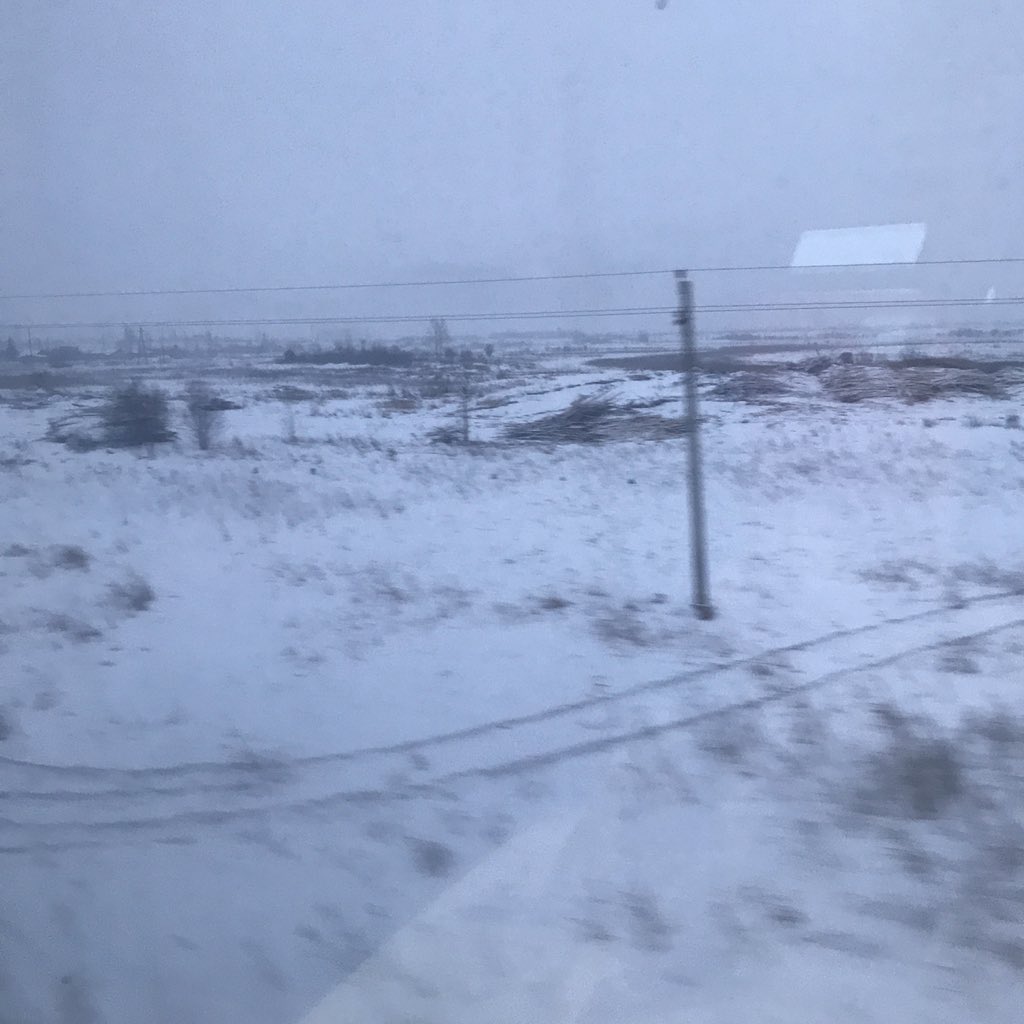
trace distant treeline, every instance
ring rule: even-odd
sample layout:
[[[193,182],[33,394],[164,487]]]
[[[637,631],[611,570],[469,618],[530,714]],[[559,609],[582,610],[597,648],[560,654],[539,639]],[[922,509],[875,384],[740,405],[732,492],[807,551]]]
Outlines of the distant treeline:
[[[349,364],[399,367],[410,366],[414,361],[414,352],[396,347],[376,344],[368,346],[364,345],[359,346],[338,344],[329,349],[312,351],[296,351],[290,348],[284,352],[281,361],[287,363],[320,365],[327,364]]]

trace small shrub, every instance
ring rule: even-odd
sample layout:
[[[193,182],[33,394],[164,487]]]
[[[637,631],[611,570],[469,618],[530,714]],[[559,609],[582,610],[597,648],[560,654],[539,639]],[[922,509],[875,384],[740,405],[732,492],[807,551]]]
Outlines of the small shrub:
[[[155,387],[147,387],[137,382],[115,389],[101,413],[104,442],[111,447],[135,447],[171,441],[175,435],[169,428],[170,413],[168,400],[163,391]]]
[[[613,610],[594,621],[594,628],[601,640],[613,646],[644,647],[653,643],[654,637],[643,620],[635,609],[624,607],[620,610]]]
[[[439,878],[448,876],[455,867],[455,856],[451,848],[445,844],[431,840],[412,839],[409,843],[415,866],[420,873],[430,877]]]
[[[647,893],[631,892],[623,894],[623,904],[626,911],[633,944],[638,948],[648,952],[665,952],[672,946],[672,929],[659,907],[654,896]]]
[[[261,455],[260,451],[253,445],[243,441],[236,436],[230,442],[227,446],[227,453],[230,457],[238,459],[258,459]]]
[[[922,577],[934,576],[935,570],[926,564],[910,559],[886,560],[873,567],[863,570],[859,574],[861,578],[867,582],[876,583],[891,586],[903,586],[913,590],[919,589]]]
[[[952,569],[952,581],[1017,593],[1024,593],[1024,570],[1003,568],[990,561],[983,561],[976,563],[961,564]]]
[[[747,766],[751,759],[764,749],[766,740],[761,719],[756,712],[744,711],[711,717],[697,728],[695,738],[697,747],[705,754],[721,762],[737,767]]]
[[[771,922],[785,928],[793,928],[806,925],[808,921],[807,915],[802,910],[782,901],[771,904],[765,908],[765,914]]]
[[[965,791],[965,772],[957,746],[949,737],[932,735],[922,736],[915,734],[905,722],[895,727],[889,743],[869,759],[868,776],[859,793],[861,810],[873,814],[898,818],[933,819],[940,818]]]
[[[77,643],[85,643],[100,638],[102,634],[99,630],[86,622],[64,613],[53,613],[48,616],[45,623],[47,628],[52,631],[64,634]]]
[[[87,570],[91,560],[87,552],[78,545],[63,545],[56,548],[53,554],[53,563],[55,567],[71,570]]]
[[[441,426],[430,431],[427,436],[428,441],[432,444],[455,445],[460,445],[464,442],[462,432],[458,427],[452,426]]]
[[[254,748],[246,743],[231,752],[228,760],[232,768],[240,772],[257,776],[264,782],[284,783],[290,780],[294,775],[292,767],[285,757],[277,752]]]
[[[616,938],[611,931],[601,922],[590,918],[582,918],[575,921],[578,928],[578,934],[581,941],[589,943],[607,943],[612,941]]]
[[[127,612],[138,613],[148,609],[155,599],[156,595],[149,583],[140,576],[133,574],[121,582],[113,583],[108,586],[109,601],[115,607]]]
[[[283,418],[283,439],[290,444],[296,444],[298,441],[298,435],[294,410],[288,405]]]
[[[951,647],[944,651],[938,661],[938,666],[941,671],[962,675],[972,675],[980,673],[979,665],[966,650]]]
[[[974,712],[966,715],[962,727],[963,733],[969,738],[973,736],[981,738],[997,751],[1024,750],[1024,720],[1004,708],[997,708],[984,712]]]
[[[48,689],[36,693],[32,701],[32,709],[36,711],[46,711],[51,710],[56,707],[59,702],[60,697],[59,692]]]
[[[205,382],[193,381],[188,386],[186,394],[186,405],[191,431],[198,447],[201,451],[208,451],[215,441],[220,429],[225,403]]]

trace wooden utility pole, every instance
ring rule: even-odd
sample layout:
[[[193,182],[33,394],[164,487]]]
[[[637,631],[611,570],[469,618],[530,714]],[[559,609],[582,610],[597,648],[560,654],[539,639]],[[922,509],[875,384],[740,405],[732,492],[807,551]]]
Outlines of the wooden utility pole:
[[[689,456],[688,474],[691,547],[692,605],[698,618],[709,621],[714,615],[709,592],[702,466],[700,449],[698,397],[693,284],[686,271],[677,270],[675,274],[678,296],[678,309],[676,321],[680,328],[682,351],[682,367],[685,385],[685,423],[687,431]]]

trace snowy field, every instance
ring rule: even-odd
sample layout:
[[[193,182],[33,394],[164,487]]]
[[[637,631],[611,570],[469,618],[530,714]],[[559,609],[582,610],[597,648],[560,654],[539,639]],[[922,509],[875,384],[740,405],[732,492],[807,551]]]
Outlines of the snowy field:
[[[909,402],[899,372],[858,365],[808,373],[709,374],[701,387],[714,620],[700,623],[689,608],[687,509],[678,373],[596,366],[566,355],[474,374],[469,403],[470,445],[436,443],[435,431],[460,427],[460,399],[412,370],[153,365],[144,372],[171,395],[177,439],[152,451],[74,450],[52,439],[54,424],[89,423],[106,392],[98,373],[63,372],[32,388],[4,375],[0,417],[0,1022],[49,1024],[564,1021],[597,1022],[1017,1022],[1024,985],[1024,375],[1004,368],[998,394],[951,387]],[[604,396],[620,410],[605,440],[510,441],[507,429],[565,409],[579,396]],[[196,450],[179,399],[195,374],[232,402],[212,451]]]

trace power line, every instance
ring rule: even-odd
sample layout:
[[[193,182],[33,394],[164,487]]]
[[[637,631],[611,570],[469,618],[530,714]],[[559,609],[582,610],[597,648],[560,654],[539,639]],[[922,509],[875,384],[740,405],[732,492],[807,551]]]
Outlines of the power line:
[[[291,285],[165,289],[117,290],[88,292],[40,293],[0,295],[0,299],[24,300],[99,298],[154,296],[171,296],[306,292],[462,286],[539,282],[625,277],[638,277],[670,274],[669,270],[640,270],[636,271],[623,271],[542,275],[528,275],[455,279],[417,280]]]
[[[426,323],[433,319],[442,319],[453,322],[494,321],[669,314],[674,306],[594,309],[540,310],[512,312],[395,314],[371,315],[208,319],[177,319],[142,321],[132,320],[129,325],[148,329],[184,327],[302,326],[376,324]],[[23,323],[0,323],[0,329],[106,329],[122,326],[126,321],[77,321],[79,322]]]
[[[550,282],[660,276],[671,275],[675,268],[524,275],[426,280],[398,280],[290,285],[276,285],[158,289],[117,289],[98,291],[4,294],[0,292],[0,300],[20,301],[109,298],[311,292],[465,286]],[[931,267],[1024,264],[1024,256],[1015,257],[957,258],[915,261],[859,262],[824,264],[795,268],[788,264],[715,265],[689,268],[690,272],[698,274],[776,272],[799,270],[835,270],[904,267]]]
[[[162,320],[130,320],[131,326],[149,329],[233,327],[306,326],[400,324],[423,324],[433,319],[442,319],[453,322],[496,322],[522,320],[545,320],[648,316],[666,316],[675,312],[674,306],[641,306],[636,307],[488,312],[474,312],[291,317],[166,319]],[[710,304],[696,307],[696,312],[703,314],[794,312],[880,309],[910,309],[992,307],[1015,307],[1024,305],[1024,295],[1001,298],[976,298],[769,302]],[[102,321],[0,322],[1,330],[105,330],[122,326],[126,321]]]
[[[1015,306],[1024,304],[1024,296],[981,298],[969,297],[944,299],[940,298],[875,300],[819,301],[767,302],[757,303],[708,305],[699,307],[699,311],[707,313],[732,312],[762,312],[785,311],[899,308],[951,308],[979,306]]]

